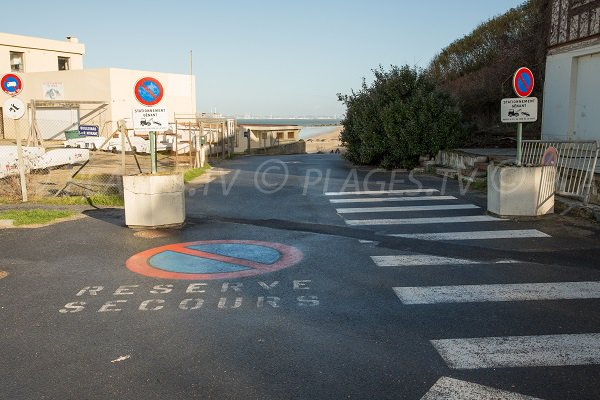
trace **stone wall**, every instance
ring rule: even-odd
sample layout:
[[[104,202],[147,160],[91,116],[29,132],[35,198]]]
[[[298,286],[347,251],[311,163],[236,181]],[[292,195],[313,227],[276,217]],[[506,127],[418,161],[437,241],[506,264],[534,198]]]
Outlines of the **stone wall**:
[[[297,142],[289,143],[271,147],[263,148],[251,149],[251,155],[283,155],[302,154],[306,154],[306,143],[303,141],[299,141]]]

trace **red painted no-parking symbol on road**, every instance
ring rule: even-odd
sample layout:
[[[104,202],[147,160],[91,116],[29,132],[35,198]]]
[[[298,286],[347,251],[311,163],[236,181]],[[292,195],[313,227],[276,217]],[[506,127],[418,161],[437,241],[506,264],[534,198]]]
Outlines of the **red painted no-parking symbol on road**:
[[[186,280],[203,280],[234,279],[254,276],[276,271],[286,268],[298,263],[303,257],[302,252],[294,247],[278,243],[242,240],[217,240],[213,241],[203,241],[173,244],[159,247],[144,251],[133,256],[126,261],[127,268],[142,275],[156,278]]]

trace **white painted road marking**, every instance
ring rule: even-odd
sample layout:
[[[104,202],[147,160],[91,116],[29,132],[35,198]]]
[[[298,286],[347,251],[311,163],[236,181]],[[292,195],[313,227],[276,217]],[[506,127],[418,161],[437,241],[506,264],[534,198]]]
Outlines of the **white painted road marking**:
[[[600,299],[600,282],[556,282],[554,283],[504,284],[447,286],[419,287],[393,287],[394,291],[403,304],[428,304],[451,303],[495,302],[518,301],[563,300],[586,299]]]
[[[439,193],[439,190],[435,189],[406,189],[404,190],[389,190],[367,191],[341,192],[328,192],[324,194],[327,196],[333,196],[356,195],[371,195],[394,194],[411,194],[426,193],[428,194]]]
[[[371,257],[375,264],[380,267],[401,267],[424,266],[453,265],[459,265],[490,264],[500,264],[515,263],[518,261],[509,260],[491,261],[487,262],[464,259],[453,258],[427,255],[417,254],[415,255],[404,255],[382,256],[373,256]]]
[[[116,363],[124,361],[131,358],[131,355],[125,355],[127,356],[122,356],[117,358],[117,359],[111,361],[111,363]]]
[[[600,333],[592,333],[588,334],[575,334],[531,336],[497,337],[462,339],[455,339],[433,340],[431,342],[449,367],[455,369],[505,368],[522,367],[538,367],[588,365],[600,364]]]
[[[330,203],[336,204],[349,203],[366,203],[389,202],[403,202],[426,201],[436,201],[457,200],[457,198],[453,196],[443,196],[419,196],[397,197],[368,198],[339,199],[329,199]]]
[[[456,204],[454,205],[440,205],[418,206],[389,207],[379,207],[357,208],[340,208],[335,210],[340,214],[351,213],[364,213],[387,212],[401,212],[424,211],[434,211],[453,210],[476,209],[481,208],[472,204]]]
[[[438,233],[406,234],[394,234],[388,235],[394,237],[416,239],[432,241],[470,240],[501,239],[530,238],[548,238],[552,236],[534,229],[528,229],[526,230],[509,230],[487,231],[455,232]]]
[[[511,400],[541,400],[536,398],[489,387],[469,382],[459,380],[447,377],[442,377],[436,383],[421,400]]]
[[[472,216],[450,217],[424,218],[391,219],[352,220],[347,220],[345,221],[347,225],[356,226],[381,225],[425,224],[461,223],[481,222],[504,221],[503,219],[487,216]]]

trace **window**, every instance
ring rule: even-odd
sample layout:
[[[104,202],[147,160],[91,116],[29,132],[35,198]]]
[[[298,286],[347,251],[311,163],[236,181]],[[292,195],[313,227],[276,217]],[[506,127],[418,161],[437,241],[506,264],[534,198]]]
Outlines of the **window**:
[[[61,71],[69,70],[69,58],[67,57],[58,57],[58,70]]]
[[[11,71],[14,72],[24,72],[24,53],[20,52],[14,52],[10,51],[10,57]]]
[[[288,132],[288,139],[294,139],[294,132]]]
[[[277,132],[277,139],[284,139],[284,132]]]

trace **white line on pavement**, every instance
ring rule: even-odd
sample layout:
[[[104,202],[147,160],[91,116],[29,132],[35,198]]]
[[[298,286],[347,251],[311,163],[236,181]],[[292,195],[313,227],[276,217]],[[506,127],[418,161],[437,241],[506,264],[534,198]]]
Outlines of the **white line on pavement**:
[[[464,400],[541,400],[536,398],[489,387],[469,382],[459,380],[447,377],[442,377],[436,383],[421,400],[447,400],[451,399]]]
[[[365,198],[341,199],[329,199],[330,202],[334,204],[351,203],[366,203],[389,202],[403,202],[426,201],[435,201],[456,200],[457,198],[453,196],[443,196],[440,195],[436,196],[418,196],[396,197]]]
[[[487,231],[454,232],[438,233],[408,234],[394,234],[388,235],[395,237],[415,239],[434,241],[467,240],[503,239],[528,238],[547,238],[552,236],[549,235],[534,229],[529,229],[525,230],[509,230]]]
[[[380,267],[402,267],[425,266],[454,265],[468,265],[489,263],[490,264],[500,264],[515,263],[518,261],[508,260],[494,261],[486,262],[463,259],[444,257],[429,255],[415,254],[417,255],[404,255],[382,256],[373,256],[371,257],[375,264]]]
[[[401,212],[424,211],[434,211],[453,210],[476,209],[481,208],[472,204],[456,204],[454,205],[440,205],[418,206],[389,207],[377,207],[355,208],[340,208],[335,210],[340,214],[351,213],[365,213],[388,212]]]
[[[394,291],[403,304],[429,304],[452,303],[495,302],[518,301],[559,300],[588,299],[600,299],[600,282],[555,282],[552,283],[504,284],[418,287],[393,287]]]
[[[522,367],[540,367],[586,365],[600,364],[600,333],[591,333],[587,334],[574,334],[530,336],[499,337],[432,340],[431,342],[449,367],[455,369],[505,368]]]
[[[439,190],[435,189],[406,189],[404,190],[388,190],[366,191],[342,192],[326,192],[325,195],[328,196],[358,195],[370,195],[393,194],[407,194],[426,193],[431,194],[435,193],[439,193]]]
[[[505,220],[493,217],[483,215],[485,216],[471,216],[449,217],[416,218],[396,219],[382,219],[360,220],[347,220],[345,221],[347,225],[356,226],[379,225],[391,225],[414,224],[430,224],[453,223],[489,222],[496,221],[503,221]]]

